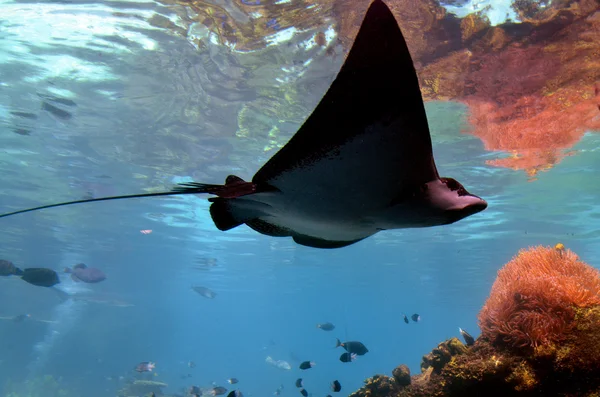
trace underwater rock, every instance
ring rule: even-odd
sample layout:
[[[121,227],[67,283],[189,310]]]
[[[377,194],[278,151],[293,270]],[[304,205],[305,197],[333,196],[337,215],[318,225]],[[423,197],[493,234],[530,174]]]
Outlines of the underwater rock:
[[[360,389],[349,396],[350,397],[375,396],[388,396],[395,395],[400,389],[393,378],[383,375],[376,375],[364,381],[365,385]]]
[[[468,348],[457,338],[455,337],[441,343],[427,355],[423,356],[421,367],[421,370],[424,371],[431,367],[435,373],[439,373],[444,366],[451,360],[453,356],[465,353]]]
[[[596,397],[600,394],[600,301],[600,272],[582,261],[571,251],[558,244],[554,247],[535,247],[520,251],[499,273],[489,298],[479,316],[482,334],[472,347],[465,347],[456,337],[441,343],[431,353],[424,356],[421,366],[423,373],[412,376],[409,385],[402,387],[393,379],[378,375],[367,380],[362,388],[351,395],[355,397],[369,396],[422,397],[509,397],[513,396]],[[393,372],[395,377],[399,372],[398,367]]]
[[[410,370],[408,366],[404,364],[401,364],[392,371],[392,373],[393,377],[396,382],[396,384],[402,387],[410,385],[411,381]]]

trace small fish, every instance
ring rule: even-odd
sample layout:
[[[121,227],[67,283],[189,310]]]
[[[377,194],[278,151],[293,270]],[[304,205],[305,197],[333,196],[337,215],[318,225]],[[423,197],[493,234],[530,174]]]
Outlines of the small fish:
[[[408,318],[404,313],[403,315],[403,319],[406,324],[409,324],[409,320]]]
[[[234,390],[229,393],[227,397],[243,397],[243,394],[238,390]]]
[[[311,368],[315,366],[317,364],[314,362],[309,361],[305,361],[301,363],[299,367],[302,370],[306,370]]]
[[[214,396],[221,395],[225,394],[227,391],[227,389],[223,387],[217,386],[219,387],[214,387],[210,392],[210,394]]]
[[[308,392],[303,388],[299,390],[301,391],[300,392],[302,396],[307,397],[308,397]]]
[[[36,114],[28,112],[13,111],[9,111],[11,115],[27,119],[31,120],[35,120],[38,118]]]
[[[33,285],[44,287],[51,287],[61,282],[60,281],[56,272],[50,269],[44,268],[25,268],[22,273],[21,279]]]
[[[135,368],[135,371],[142,373],[143,372],[150,372],[154,370],[155,368],[155,363],[151,362],[142,362],[138,364],[137,364]]]
[[[295,383],[295,386],[298,388],[302,388],[303,386],[303,382],[302,378],[298,378]]]
[[[64,272],[71,275],[72,280],[76,282],[96,283],[106,280],[106,275],[102,271],[96,268],[91,267],[87,267],[84,263],[80,263],[75,265],[71,268],[65,268]]]
[[[364,355],[369,351],[364,344],[358,341],[352,341],[342,342],[338,339],[336,339],[336,347],[342,346],[346,351],[350,353],[354,353],[360,356]]]
[[[318,328],[325,331],[331,331],[335,329],[335,325],[329,322],[325,322],[327,323],[323,323],[317,324],[317,328]]]
[[[141,232],[140,233],[147,235],[152,233],[152,230],[150,229],[143,229],[139,231]]]
[[[14,316],[12,320],[15,322],[22,322],[26,319],[31,317],[31,315],[29,314],[21,314],[21,315]]]
[[[280,385],[273,394],[273,395],[277,396],[281,395],[281,394],[284,389],[284,385]]]
[[[19,276],[23,275],[23,271],[14,265],[11,261],[5,260],[0,260],[0,276],[6,276],[15,275]]]
[[[46,100],[63,105],[69,106],[71,107],[75,107],[78,105],[73,100],[65,98],[57,97],[53,95],[45,94],[41,94],[39,93],[37,94],[41,99]]]
[[[199,396],[202,394],[202,390],[197,386],[190,386],[190,388],[188,390],[188,394],[192,396]]]
[[[187,366],[190,368],[194,368],[196,367],[196,363],[193,361],[188,361]]]
[[[354,361],[356,359],[357,355],[356,353],[350,353],[346,352],[341,355],[339,359],[340,361],[345,363]]]
[[[194,262],[199,265],[202,266],[209,267],[213,267],[217,266],[217,260],[216,258],[198,257],[197,257]]]
[[[420,315],[419,315],[415,313],[415,314],[412,315],[411,318],[414,322],[419,322],[420,320]]]
[[[459,332],[465,341],[466,345],[469,346],[473,346],[475,342],[475,338],[474,338],[466,331],[459,327]]]
[[[204,297],[210,299],[214,299],[217,294],[213,291],[205,287],[199,286],[193,286],[192,288],[195,292]]]
[[[331,385],[331,390],[334,392],[340,392],[342,387],[339,381],[338,380],[334,380]]]
[[[31,135],[31,130],[24,128],[13,128],[12,131],[16,134],[24,136],[28,136]]]
[[[68,120],[72,118],[72,114],[71,113],[66,111],[47,102],[43,101],[42,104],[41,109],[46,111],[50,113],[56,117],[62,120]]]
[[[230,384],[236,384],[240,381],[236,378],[231,378],[226,381]]]
[[[286,370],[291,370],[291,366],[287,361],[281,360],[275,360],[269,356],[265,359],[267,363],[278,368]]]

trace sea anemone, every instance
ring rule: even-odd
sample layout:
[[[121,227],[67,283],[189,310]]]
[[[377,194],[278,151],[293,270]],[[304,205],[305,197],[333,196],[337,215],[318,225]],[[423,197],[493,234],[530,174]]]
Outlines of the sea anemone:
[[[499,271],[488,299],[479,314],[479,324],[482,331],[481,336],[493,344],[510,348],[528,348],[555,344],[565,339],[574,328],[577,309],[600,305],[600,271],[579,260],[578,255],[558,244],[554,247],[533,247],[521,251]]]

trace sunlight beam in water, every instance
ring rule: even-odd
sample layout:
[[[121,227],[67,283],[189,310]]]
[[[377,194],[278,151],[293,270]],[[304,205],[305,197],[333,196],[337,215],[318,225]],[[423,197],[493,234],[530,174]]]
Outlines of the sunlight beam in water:
[[[51,359],[54,352],[60,344],[69,334],[78,322],[86,302],[70,299],[74,294],[91,291],[81,283],[76,283],[69,278],[63,279],[58,286],[53,287],[61,297],[62,301],[52,309],[51,318],[48,324],[47,330],[42,340],[34,345],[32,353],[33,358],[27,367],[30,379],[47,373],[47,364]],[[63,256],[62,265],[69,266],[73,264],[83,262],[81,256],[77,253],[66,252]]]

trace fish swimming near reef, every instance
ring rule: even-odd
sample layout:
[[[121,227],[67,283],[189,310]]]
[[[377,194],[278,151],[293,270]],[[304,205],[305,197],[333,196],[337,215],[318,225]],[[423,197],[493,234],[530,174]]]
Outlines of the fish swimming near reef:
[[[450,224],[484,210],[488,205],[483,199],[469,193],[457,180],[439,176],[433,156],[431,139],[423,101],[413,62],[401,31],[392,13],[382,0],[374,0],[369,7],[352,47],[339,73],[316,108],[292,138],[248,182],[230,174],[223,185],[190,182],[179,184],[170,191],[96,198],[46,205],[4,214],[0,217],[47,208],[80,203],[139,197],[149,197],[194,194],[212,194],[210,213],[217,228],[225,232],[243,224],[262,234],[277,237],[291,236],[296,243],[314,248],[338,248],[348,246],[384,230],[436,226]]]
[[[463,338],[467,346],[473,346],[475,343],[475,338],[472,336],[466,331],[459,327],[459,332]]]
[[[156,366],[154,362],[148,362],[141,362],[134,367],[135,372],[152,372],[155,368]]]
[[[356,353],[352,353],[346,352],[341,355],[339,359],[341,362],[346,363],[352,362],[357,358],[357,354]]]
[[[14,265],[11,261],[5,260],[0,259],[0,276],[7,276],[14,275],[21,276],[23,275],[23,271],[19,268]]]
[[[291,366],[287,361],[281,360],[275,360],[271,357],[270,356],[266,357],[265,362],[271,365],[280,369],[287,370],[291,370]]]
[[[317,328],[318,328],[325,331],[331,331],[335,329],[335,325],[329,322],[325,322],[327,323],[321,323],[317,324]]]
[[[70,274],[72,279],[77,282],[93,283],[97,283],[106,280],[106,275],[102,271],[96,268],[88,267],[84,263],[80,263],[75,265],[71,268],[65,268],[63,272]]]
[[[209,299],[213,299],[215,298],[217,294],[213,291],[208,288],[200,286],[192,286],[192,290],[204,297]]]
[[[50,269],[44,268],[25,268],[21,276],[21,279],[32,285],[44,287],[52,287],[60,282],[58,275],[55,271]]]
[[[365,345],[361,342],[357,341],[352,341],[342,342],[338,339],[336,339],[336,348],[342,346],[348,353],[352,354],[353,353],[359,356],[365,355],[365,354],[369,352],[369,351]]]
[[[302,370],[306,370],[312,368],[316,365],[316,363],[311,361],[303,361],[299,366],[300,369]]]

